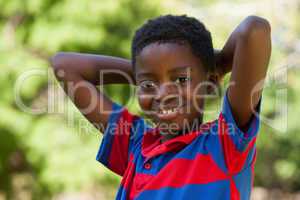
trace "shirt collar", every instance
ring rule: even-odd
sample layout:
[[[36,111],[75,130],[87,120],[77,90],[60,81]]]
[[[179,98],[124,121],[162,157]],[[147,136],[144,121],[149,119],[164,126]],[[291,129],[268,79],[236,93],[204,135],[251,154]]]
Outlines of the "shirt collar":
[[[175,137],[163,143],[161,143],[162,136],[157,128],[152,129],[145,133],[145,134],[142,140],[142,154],[147,160],[158,155],[169,152],[178,151],[180,150],[192,142],[196,137],[200,135],[204,132],[208,130],[211,126],[213,122],[209,122],[201,125],[199,130],[187,133],[186,134]]]

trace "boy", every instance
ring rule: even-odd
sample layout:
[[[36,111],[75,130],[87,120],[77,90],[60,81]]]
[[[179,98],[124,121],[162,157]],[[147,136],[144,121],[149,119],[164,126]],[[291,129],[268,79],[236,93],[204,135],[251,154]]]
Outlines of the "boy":
[[[52,65],[58,79],[62,82],[66,92],[89,121],[105,134],[96,159],[123,178],[116,199],[160,199],[245,200],[250,199],[250,193],[253,180],[253,169],[256,155],[255,142],[259,124],[259,113],[261,101],[262,83],[265,78],[271,50],[270,25],[266,20],[255,16],[249,16],[235,29],[221,51],[214,51],[210,33],[201,22],[192,17],[165,15],[148,21],[136,31],[132,44],[132,61],[108,56],[70,53],[59,53],[52,58]],[[113,70],[127,74],[138,87],[137,93],[140,106],[147,116],[157,125],[153,128],[147,125],[143,118],[133,115],[125,108],[113,102],[95,87],[100,84],[129,83],[122,73],[112,73]],[[218,78],[231,71],[230,86],[226,91],[223,102],[223,107],[217,120],[206,123],[202,122],[204,96],[210,93]],[[106,72],[102,79],[98,73]]]

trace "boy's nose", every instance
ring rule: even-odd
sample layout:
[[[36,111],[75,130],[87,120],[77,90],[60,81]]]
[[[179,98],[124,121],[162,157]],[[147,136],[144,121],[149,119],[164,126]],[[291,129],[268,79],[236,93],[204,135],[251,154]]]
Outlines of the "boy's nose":
[[[169,100],[178,98],[178,89],[175,84],[170,83],[167,83],[160,85],[154,98],[156,101],[160,102],[164,102],[169,101]]]

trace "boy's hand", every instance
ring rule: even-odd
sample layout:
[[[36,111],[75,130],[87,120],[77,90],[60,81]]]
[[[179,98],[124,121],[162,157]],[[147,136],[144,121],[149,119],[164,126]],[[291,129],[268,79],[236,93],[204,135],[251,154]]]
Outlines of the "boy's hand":
[[[223,50],[215,49],[214,50],[215,59],[216,65],[215,72],[218,77],[218,80],[222,80],[225,75],[229,72],[231,71],[232,67],[232,59],[228,58],[227,59],[222,51]]]
[[[108,122],[109,117],[112,111],[113,102],[95,87],[100,84],[115,84],[113,83],[135,84],[135,82],[132,70],[131,61],[126,59],[109,56],[75,53],[62,52],[57,54],[49,60],[53,68],[57,78],[62,85],[66,93],[85,117],[94,125],[103,132]]]

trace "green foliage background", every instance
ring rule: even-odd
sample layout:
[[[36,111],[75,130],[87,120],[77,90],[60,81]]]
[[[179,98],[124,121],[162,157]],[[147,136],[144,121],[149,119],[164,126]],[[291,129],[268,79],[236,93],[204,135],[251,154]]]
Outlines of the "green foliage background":
[[[28,199],[47,199],[64,192],[81,191],[102,191],[105,199],[113,198],[119,179],[95,161],[95,157],[101,137],[97,131],[85,120],[74,106],[66,98],[54,80],[53,75],[48,69],[48,57],[59,51],[71,51],[111,55],[130,58],[130,49],[131,39],[135,29],[148,19],[165,13],[181,14],[186,13],[203,21],[211,31],[216,48],[221,48],[233,28],[248,14],[256,14],[266,17],[272,24],[273,49],[268,80],[264,94],[262,114],[264,120],[258,140],[258,154],[255,185],[271,188],[279,188],[286,191],[300,191],[300,126],[298,121],[300,81],[298,68],[300,47],[300,26],[298,20],[300,16],[300,0],[278,6],[285,15],[279,16],[276,4],[270,7],[270,1],[255,1],[251,4],[244,0],[222,1],[192,1],[194,0],[160,2],[143,0],[139,1],[127,0],[96,1],[92,0],[9,0],[0,0],[0,142],[0,194],[8,199],[16,199],[18,194],[27,195]],[[114,100],[127,105],[133,112],[141,112],[134,98],[128,103],[130,87],[126,86],[108,86],[105,90]],[[37,114],[28,113],[21,109],[15,98],[17,86],[21,86],[20,97],[26,106],[31,109],[48,108],[48,112]],[[21,80],[25,73],[31,72],[36,70],[44,75]],[[208,102],[207,108],[220,108],[220,99]],[[289,69],[280,74],[279,67],[288,67]],[[206,115],[207,119],[215,118],[216,113]],[[286,106],[288,110],[287,115],[279,109]],[[281,106],[276,108],[276,103]]]

